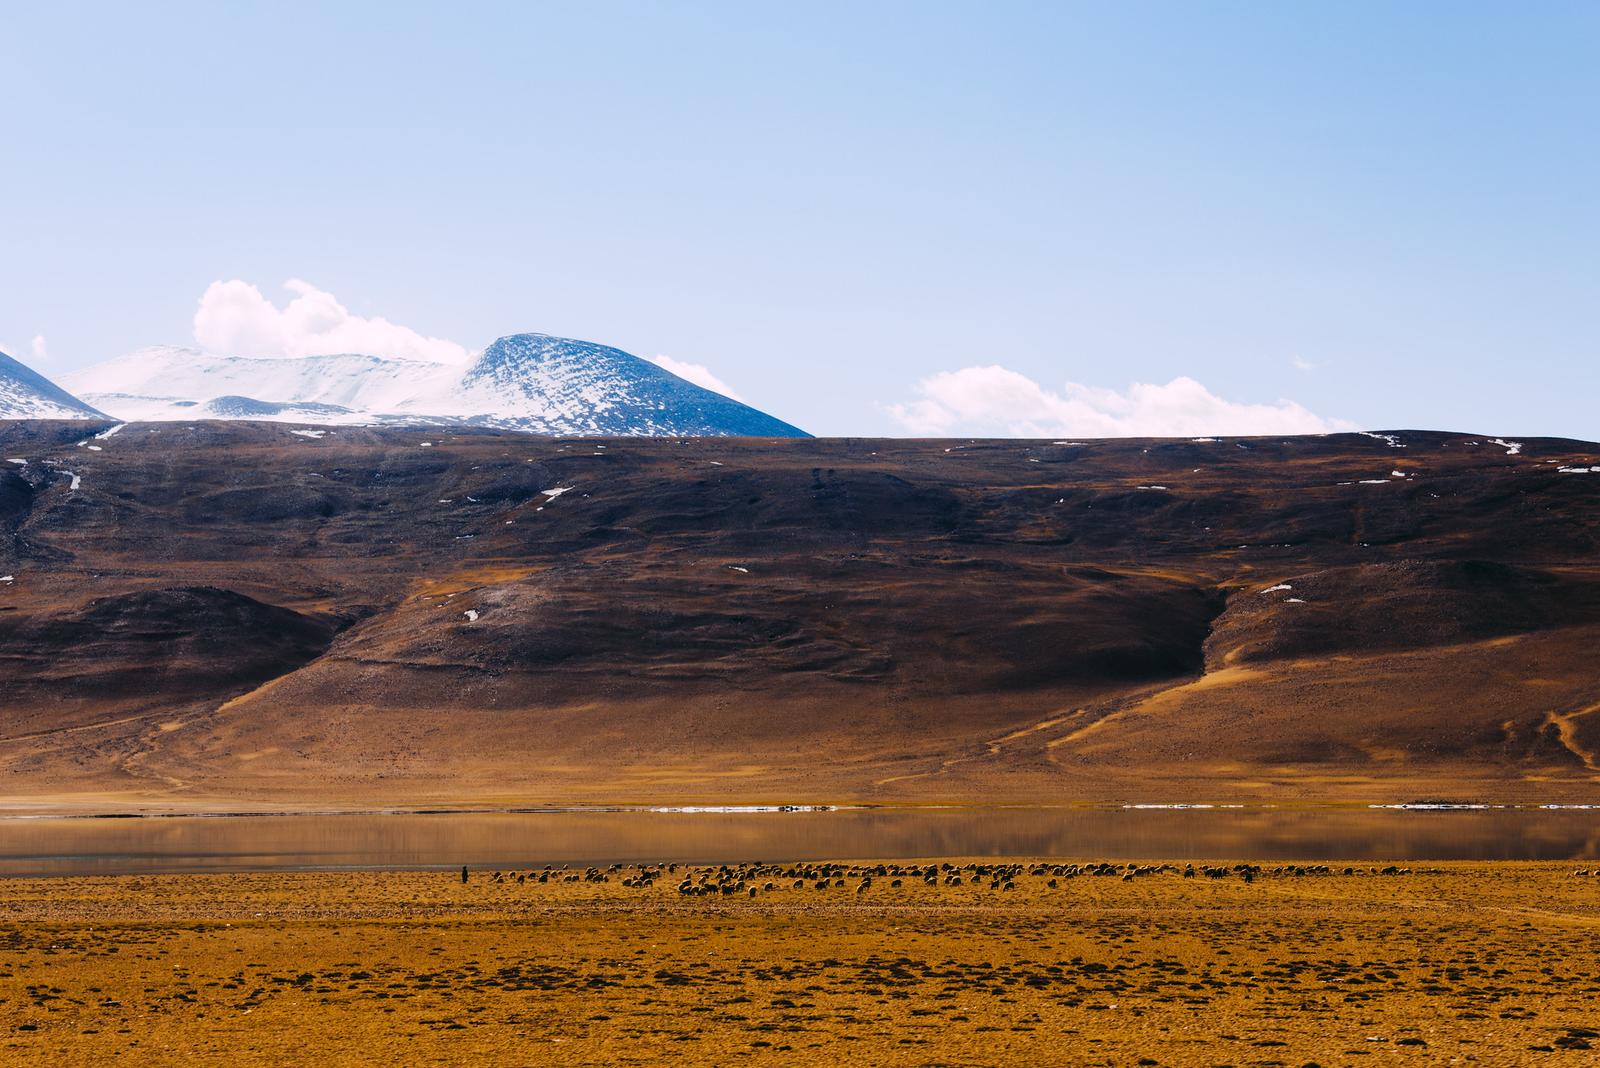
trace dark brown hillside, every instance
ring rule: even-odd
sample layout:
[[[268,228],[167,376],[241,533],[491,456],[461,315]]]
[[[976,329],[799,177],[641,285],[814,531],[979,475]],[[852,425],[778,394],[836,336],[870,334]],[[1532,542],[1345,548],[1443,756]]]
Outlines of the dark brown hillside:
[[[1484,561],[1404,561],[1315,570],[1232,598],[1227,612],[1216,621],[1209,645],[1214,659],[1232,663],[1450,646],[1488,639],[1600,623],[1600,575],[1584,572],[1558,571]]]
[[[0,614],[0,656],[7,665],[8,689],[18,704],[80,698],[161,708],[190,697],[204,698],[224,688],[258,684],[301,667],[326,651],[334,635],[334,625],[228,591],[202,587],[145,590],[96,598],[72,614],[47,618],[11,612]]]
[[[0,739],[0,779],[12,804],[233,806],[597,801],[1406,799],[1422,793],[1547,800],[1589,799],[1599,784],[1600,474],[1600,445],[1549,439],[1510,444],[1445,432],[1208,441],[561,440],[508,433],[296,428],[252,423],[137,424],[88,440],[83,424],[0,422]]]

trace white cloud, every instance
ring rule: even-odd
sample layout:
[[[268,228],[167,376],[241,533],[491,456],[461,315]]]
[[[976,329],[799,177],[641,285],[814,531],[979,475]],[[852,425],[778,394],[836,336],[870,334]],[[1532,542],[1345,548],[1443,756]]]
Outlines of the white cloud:
[[[466,363],[473,356],[465,347],[441,338],[429,337],[380,317],[368,318],[351,314],[334,296],[303,281],[291,278],[283,287],[297,295],[280,310],[254,285],[238,280],[212,282],[200,299],[193,323],[195,340],[203,349],[220,354],[266,357],[287,357],[355,353],[438,363]]]
[[[701,387],[742,402],[743,398],[703,365],[680,361],[664,355],[655,355],[650,361],[675,375]]]
[[[33,338],[30,348],[30,353],[25,362],[32,364],[43,362],[49,359],[45,339],[42,335],[38,335]],[[0,341],[0,354],[4,354],[20,361],[25,360],[21,348],[15,347],[4,341]]]
[[[1291,358],[1292,366],[1296,369],[1303,372],[1310,372],[1316,368],[1317,364],[1300,356],[1296,355]]]
[[[917,383],[915,400],[889,407],[889,412],[909,433],[922,436],[1091,437],[1241,435],[1317,433],[1355,428],[1343,420],[1321,418],[1298,404],[1284,399],[1272,404],[1242,404],[1219,398],[1194,379],[1181,376],[1164,385],[1135,382],[1124,392],[1067,382],[1060,392],[1048,390],[1020,373],[995,365],[939,373]]]

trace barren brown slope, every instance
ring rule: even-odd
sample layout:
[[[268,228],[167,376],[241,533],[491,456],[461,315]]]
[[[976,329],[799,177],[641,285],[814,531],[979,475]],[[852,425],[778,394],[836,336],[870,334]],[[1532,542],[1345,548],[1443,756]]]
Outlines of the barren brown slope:
[[[262,423],[137,424],[86,442],[82,424],[0,423],[0,469],[0,686],[0,790],[12,807],[213,806],[651,801],[1407,799],[1443,795],[1524,800],[1592,799],[1599,785],[1600,475],[1600,445],[1530,439],[1519,448],[1461,434],[1074,443],[845,440],[559,440],[504,433],[349,429],[307,433]]]

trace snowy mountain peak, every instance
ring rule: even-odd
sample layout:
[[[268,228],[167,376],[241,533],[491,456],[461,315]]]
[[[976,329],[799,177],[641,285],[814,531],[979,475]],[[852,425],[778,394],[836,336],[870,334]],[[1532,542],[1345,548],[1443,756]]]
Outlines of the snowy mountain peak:
[[[685,380],[655,364],[610,346],[535,333],[504,336],[488,347],[461,379],[460,398],[468,408],[494,408],[496,424],[547,433],[596,435],[803,436],[804,432],[767,414]]]
[[[21,363],[0,351],[0,419],[105,419],[103,414]]]
[[[803,431],[739,402],[693,384],[648,361],[609,346],[540,334],[519,334],[498,339],[470,367],[354,354],[286,358],[221,356],[175,345],[142,349],[67,377],[65,381],[89,402],[124,420],[248,419],[332,424],[467,425],[575,436],[805,436]]]

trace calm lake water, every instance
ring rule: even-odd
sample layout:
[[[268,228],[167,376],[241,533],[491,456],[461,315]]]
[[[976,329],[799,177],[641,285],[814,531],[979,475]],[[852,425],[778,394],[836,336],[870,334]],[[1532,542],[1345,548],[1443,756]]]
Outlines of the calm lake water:
[[[649,861],[708,862],[763,860],[1041,856],[1067,859],[1276,860],[1600,860],[1600,810],[1503,809],[1434,811],[1354,809],[962,809],[847,809],[797,812],[619,811],[125,818],[0,818],[0,875],[95,874],[177,871],[354,868],[499,867]]]

